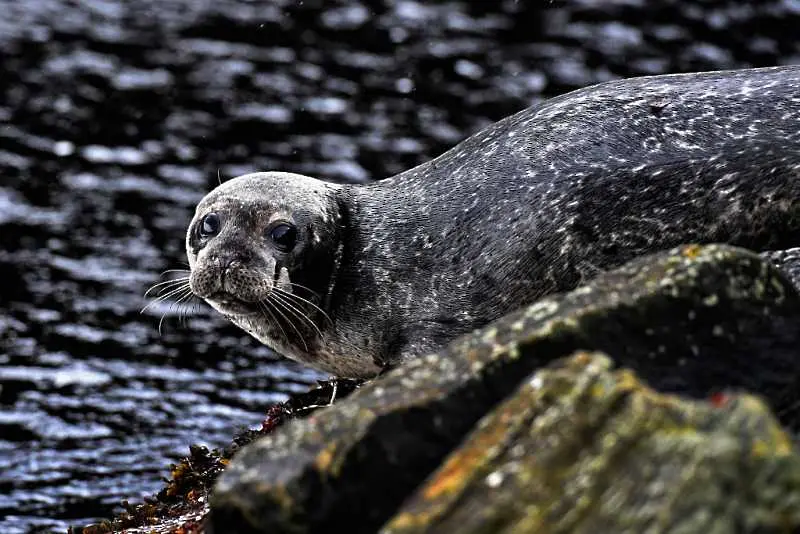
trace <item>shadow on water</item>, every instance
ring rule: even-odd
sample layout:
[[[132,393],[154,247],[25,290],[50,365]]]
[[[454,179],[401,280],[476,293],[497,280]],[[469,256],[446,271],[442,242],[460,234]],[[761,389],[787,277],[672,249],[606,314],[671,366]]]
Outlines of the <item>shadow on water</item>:
[[[263,169],[283,169],[351,183],[389,176],[426,160],[488,123],[550,95],[614,77],[800,62],[800,3],[790,0],[758,2],[663,2],[657,9],[643,1],[483,2],[453,1],[437,5],[409,0],[317,1],[156,0],[0,0],[0,303],[0,533],[64,530],[113,513],[121,499],[139,499],[158,489],[171,461],[185,454],[192,443],[222,446],[238,429],[258,423],[265,408],[320,376],[283,360],[200,305],[185,307],[183,323],[173,306],[154,306],[142,314],[144,292],[166,269],[183,268],[183,233],[196,201],[222,177]],[[157,328],[162,313],[166,315],[161,335]]]

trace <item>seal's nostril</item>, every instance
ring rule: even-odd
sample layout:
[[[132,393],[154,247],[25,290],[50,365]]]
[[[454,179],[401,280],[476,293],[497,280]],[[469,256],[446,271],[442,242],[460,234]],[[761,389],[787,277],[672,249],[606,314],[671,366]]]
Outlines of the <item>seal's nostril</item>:
[[[241,268],[244,264],[241,258],[237,257],[233,257],[226,260],[224,268],[224,272],[233,269]]]

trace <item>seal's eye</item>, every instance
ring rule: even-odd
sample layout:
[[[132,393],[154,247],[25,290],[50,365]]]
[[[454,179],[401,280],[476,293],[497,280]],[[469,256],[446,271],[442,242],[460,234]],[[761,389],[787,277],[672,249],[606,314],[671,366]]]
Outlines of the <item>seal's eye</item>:
[[[297,230],[293,225],[286,223],[279,223],[270,229],[268,233],[269,237],[280,251],[287,252],[293,248],[296,242],[297,234]]]
[[[202,218],[199,228],[199,233],[201,237],[209,237],[215,235],[219,232],[221,223],[219,215],[215,213],[209,213]]]

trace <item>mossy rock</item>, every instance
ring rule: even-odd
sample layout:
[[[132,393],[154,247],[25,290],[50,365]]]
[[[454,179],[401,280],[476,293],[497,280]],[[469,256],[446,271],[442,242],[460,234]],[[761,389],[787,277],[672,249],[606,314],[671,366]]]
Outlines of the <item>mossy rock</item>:
[[[580,349],[608,353],[618,366],[629,368],[656,390],[700,399],[732,388],[760,394],[787,427],[797,428],[800,364],[800,298],[789,280],[767,261],[748,251],[723,245],[687,246],[640,258],[569,293],[546,298],[479,331],[456,340],[440,353],[420,358],[362,387],[347,399],[304,420],[296,421],[240,450],[219,480],[212,495],[210,525],[214,532],[309,532],[342,529],[352,533],[377,531],[476,425],[537,370]]]

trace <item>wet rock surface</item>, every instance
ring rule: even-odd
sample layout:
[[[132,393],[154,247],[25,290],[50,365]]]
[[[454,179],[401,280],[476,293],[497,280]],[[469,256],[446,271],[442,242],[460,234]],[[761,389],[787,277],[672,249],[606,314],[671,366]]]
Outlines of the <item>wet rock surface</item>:
[[[466,533],[615,532],[619,533],[738,532],[795,532],[800,524],[800,454],[763,401],[747,395],[717,396],[706,402],[694,402],[653,392],[629,370],[610,371],[611,358],[599,354],[579,353],[535,373],[478,424],[477,428],[424,484],[380,532],[385,533]]]
[[[304,391],[318,376],[282,360],[200,306],[154,306],[142,315],[143,293],[167,269],[183,267],[183,231],[196,201],[222,177],[273,167],[353,183],[388,176],[429,160],[479,128],[547,96],[621,76],[800,63],[797,30],[800,12],[795,1],[771,0],[748,4],[734,1],[668,2],[574,0],[567,2],[450,2],[440,5],[409,1],[293,2],[102,0],[0,0],[0,255],[0,532],[57,532],[112,514],[121,499],[135,500],[158,490],[170,462],[184,455],[192,442],[222,447],[240,427],[259,424],[265,407],[293,392]],[[157,328],[162,313],[167,313],[161,335]]]
[[[800,420],[797,406],[800,377],[800,294],[779,271],[753,253],[740,249],[717,245],[704,247],[690,246],[636,260],[572,292],[542,300],[452,344],[439,354],[416,360],[364,386],[340,404],[293,423],[243,449],[222,474],[211,497],[211,523],[214,532],[309,532],[324,528],[375,533],[413,491],[475,425],[478,420],[513,391],[537,369],[579,350],[599,350],[608,354],[617,365],[631,369],[656,390],[697,398],[739,389],[762,395],[786,427],[797,431]],[[487,503],[487,514],[498,513],[501,521],[514,519]],[[502,410],[488,417],[502,417]],[[682,462],[679,451],[674,461]]]
[[[764,252],[760,255],[780,269],[785,274],[795,287],[800,288],[800,248],[792,248],[790,249]]]

